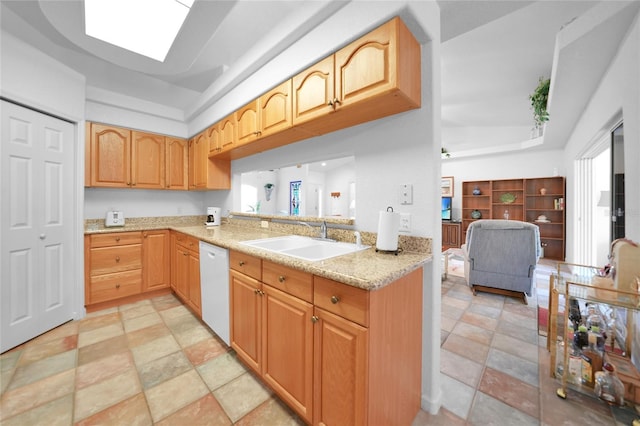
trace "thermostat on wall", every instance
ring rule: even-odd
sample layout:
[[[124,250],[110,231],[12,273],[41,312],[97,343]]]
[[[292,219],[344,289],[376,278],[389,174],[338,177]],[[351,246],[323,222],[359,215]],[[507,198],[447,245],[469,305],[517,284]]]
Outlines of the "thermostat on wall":
[[[108,227],[113,227],[124,226],[125,224],[125,218],[123,212],[119,211],[108,211],[106,215],[105,226]]]

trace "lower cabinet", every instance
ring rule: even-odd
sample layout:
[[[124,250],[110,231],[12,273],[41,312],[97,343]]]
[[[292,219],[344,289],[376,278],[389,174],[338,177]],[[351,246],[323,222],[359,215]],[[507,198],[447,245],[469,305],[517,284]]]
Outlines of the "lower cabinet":
[[[166,289],[169,285],[169,233],[165,230],[160,231],[132,232],[118,232],[89,235],[85,236],[85,305],[89,310],[106,307],[107,305],[120,303],[121,299],[138,296],[152,291]]]
[[[252,369],[294,410],[308,423],[320,425],[411,424],[420,407],[421,379],[422,269],[415,271],[376,291],[368,291],[237,252],[230,251],[231,344],[241,360]]]
[[[178,296],[196,313],[201,317],[201,296],[200,273],[199,246],[199,240],[193,237],[177,232],[173,232],[171,238],[171,287]]]
[[[461,245],[461,223],[455,222],[442,222],[442,241],[443,249],[454,248],[459,248]]]

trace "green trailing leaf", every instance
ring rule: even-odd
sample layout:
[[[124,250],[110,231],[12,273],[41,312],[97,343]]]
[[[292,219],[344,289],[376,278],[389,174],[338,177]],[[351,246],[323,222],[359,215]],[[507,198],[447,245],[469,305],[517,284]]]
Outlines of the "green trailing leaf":
[[[541,126],[545,122],[549,120],[549,115],[547,111],[547,106],[550,83],[550,79],[545,79],[540,77],[538,85],[534,91],[529,97],[534,114],[534,120],[537,126]]]

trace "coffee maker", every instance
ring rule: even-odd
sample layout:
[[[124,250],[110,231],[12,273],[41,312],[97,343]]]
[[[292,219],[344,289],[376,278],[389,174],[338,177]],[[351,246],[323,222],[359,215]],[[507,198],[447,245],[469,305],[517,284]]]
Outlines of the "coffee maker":
[[[221,223],[221,208],[219,207],[207,207],[207,218],[205,224],[207,226],[219,226]]]

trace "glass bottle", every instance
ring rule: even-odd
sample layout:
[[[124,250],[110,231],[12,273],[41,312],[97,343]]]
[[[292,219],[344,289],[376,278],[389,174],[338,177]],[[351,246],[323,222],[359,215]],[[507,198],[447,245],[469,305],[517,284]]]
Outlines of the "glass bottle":
[[[589,344],[594,346],[599,350],[603,352],[604,348],[607,329],[605,320],[600,313],[600,311],[597,304],[589,304],[587,308],[587,317],[586,324],[588,331],[588,338]]]
[[[509,210],[505,210],[503,216],[505,220],[509,220]]]
[[[624,385],[617,376],[615,372],[615,367],[609,363],[605,363],[603,366],[603,371],[596,373],[596,376],[594,390],[595,394],[601,399],[612,405],[617,405],[622,406],[624,403]]]

